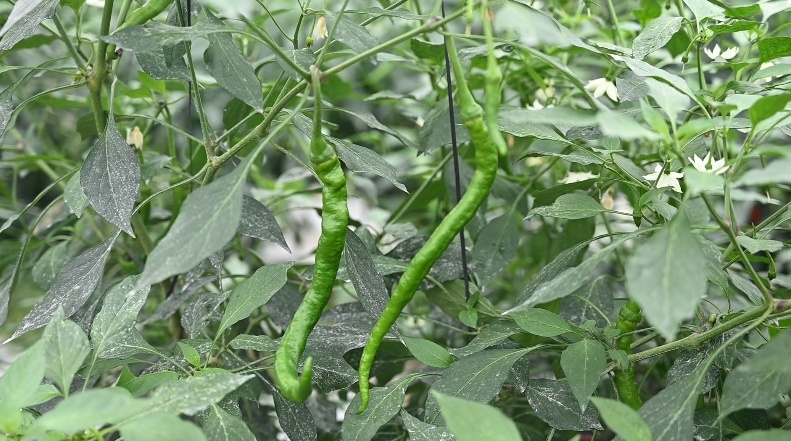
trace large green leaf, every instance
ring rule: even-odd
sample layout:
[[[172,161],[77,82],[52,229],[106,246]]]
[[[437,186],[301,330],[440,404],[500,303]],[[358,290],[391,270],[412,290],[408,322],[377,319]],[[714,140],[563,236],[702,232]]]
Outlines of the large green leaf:
[[[125,441],[206,441],[206,437],[199,427],[174,415],[163,413],[155,413],[136,418],[120,427],[120,431],[121,435]],[[221,440],[230,438],[209,438],[213,440]]]
[[[760,53],[760,62],[763,63],[774,59],[791,55],[791,37],[785,36],[773,37],[761,38],[758,42],[758,49]]]
[[[360,407],[361,399],[359,394],[354,397],[347,409],[342,427],[342,437],[344,441],[371,441],[380,427],[390,421],[399,411],[403,402],[406,388],[415,380],[416,375],[410,375],[404,378],[392,382],[385,387],[376,387],[371,389],[369,405],[365,412],[359,415],[355,412]]]
[[[765,96],[757,100],[748,110],[748,115],[753,127],[757,127],[759,123],[770,118],[779,112],[783,111],[788,103],[791,102],[791,93],[785,93],[785,94]]]
[[[71,316],[87,301],[103,276],[104,266],[114,243],[121,231],[117,231],[101,243],[85,251],[68,261],[58,273],[50,288],[45,295],[24,318],[10,339],[14,339],[27,332],[44,326],[50,321],[58,307],[62,306],[66,317]]]
[[[528,213],[527,218],[537,215],[566,219],[578,219],[592,217],[607,211],[600,203],[588,195],[579,193],[570,193],[558,197],[552,205],[539,207],[533,209]]]
[[[403,337],[403,340],[410,352],[422,363],[432,367],[445,368],[451,365],[454,360],[445,348],[429,340],[406,337]]]
[[[560,430],[586,431],[592,429],[602,429],[598,419],[598,414],[594,406],[588,406],[584,412],[580,409],[579,404],[566,381],[560,381],[544,379],[531,379],[527,386],[526,396],[529,403],[538,417],[554,428]]]
[[[358,299],[365,310],[373,317],[379,317],[389,301],[389,295],[382,276],[376,268],[369,252],[360,238],[352,230],[347,230],[345,238],[344,258],[348,275],[357,294]]]
[[[494,277],[507,266],[516,253],[519,244],[518,225],[517,218],[510,212],[491,220],[479,233],[472,251],[472,258],[476,266],[475,272],[480,279],[480,286],[486,287]]]
[[[152,52],[159,51],[162,47],[171,46],[200,37],[205,37],[214,33],[226,33],[234,31],[226,26],[207,21],[201,21],[192,26],[187,27],[173,26],[155,22],[148,23],[145,27],[141,26],[132,26],[102,37],[102,40],[115,45],[125,50],[136,52]]]
[[[58,0],[29,0],[29,1],[17,1],[0,31],[0,51],[4,51],[12,48],[13,46],[24,38],[34,33],[39,24],[53,15],[58,5]]]
[[[400,416],[404,426],[408,432],[411,441],[455,441],[454,437],[446,427],[432,425],[425,423],[414,417],[403,408],[400,413]]]
[[[68,248],[70,241],[64,241],[48,249],[39,259],[34,266],[32,272],[33,279],[38,285],[44,289],[49,289],[57,274],[67,262],[70,256]]]
[[[218,405],[214,404],[209,407],[209,414],[203,427],[207,437],[213,441],[255,441],[256,439],[254,435],[243,421],[238,417],[230,413]]]
[[[652,441],[651,429],[635,410],[619,401],[603,398],[594,397],[590,399],[598,409],[601,417],[609,428],[625,441]]]
[[[561,354],[561,365],[569,385],[583,412],[587,407],[589,399],[598,386],[599,382],[607,367],[605,349],[600,342],[586,338],[570,345]]]
[[[645,403],[639,412],[641,416],[651,429],[654,441],[671,441],[687,439],[693,431],[693,420],[695,407],[700,390],[708,369],[708,363],[703,363],[694,373],[667,387]]]
[[[230,34],[224,33],[220,34],[208,34],[209,45],[204,54],[204,58],[208,71],[217,81],[221,87],[253,108],[256,112],[263,112],[263,94],[261,84],[252,66],[244,57]],[[208,22],[220,28],[225,27],[224,23],[207,9],[204,10]]]
[[[163,385],[155,390],[151,397],[150,410],[171,413],[183,413],[187,415],[193,415],[209,406],[218,402],[228,394],[253,377],[253,375],[241,375],[222,370],[217,370],[212,372],[179,380],[172,381]]]
[[[96,212],[108,221],[134,237],[131,225],[131,219],[134,203],[138,196],[139,192],[141,176],[139,161],[137,155],[129,145],[116,126],[114,115],[110,113],[106,128],[89,152],[82,166],[80,173],[80,183],[88,202],[92,205]]]
[[[633,41],[632,46],[633,54],[634,58],[641,60],[651,53],[665,46],[672,37],[680,28],[684,21],[684,17],[660,17],[650,22]]]
[[[458,441],[478,441],[484,439],[488,441],[521,441],[522,439],[514,422],[499,410],[491,406],[443,394],[432,390],[432,395],[438,403],[448,427]]]
[[[96,316],[91,327],[90,335],[93,348],[92,364],[99,358],[120,358],[133,355],[134,350],[126,349],[124,344],[131,341],[147,345],[138,332],[135,326],[138,313],[145,302],[149,291],[149,286],[138,289],[134,289],[140,276],[129,276],[108,291],[103,302],[102,308]]]
[[[42,339],[45,343],[46,363],[46,371],[45,376],[59,386],[64,394],[68,393],[74,376],[91,350],[87,336],[80,326],[73,322],[65,319],[63,310],[59,307],[52,319],[45,329]]]
[[[487,403],[499,393],[507,377],[509,371],[515,362],[530,352],[533,348],[525,349],[497,349],[481,351],[461,359],[450,365],[443,374],[442,378],[434,382],[431,387],[432,391],[439,392],[446,395]],[[425,422],[431,424],[439,424],[439,408],[434,395],[430,395],[426,403]]]
[[[706,259],[700,243],[692,233],[686,217],[680,209],[675,218],[647,241],[638,247],[626,266],[626,287],[629,294],[641,307],[647,320],[666,338],[670,340],[674,339],[682,321],[693,316],[695,309],[706,290]]]
[[[290,441],[315,441],[317,437],[317,432],[313,417],[305,403],[295,403],[285,398],[279,393],[275,392],[273,396],[275,404],[275,408],[281,428],[288,436]]]
[[[286,242],[281,229],[275,218],[266,206],[256,199],[244,194],[238,233],[243,235],[270,242],[278,245],[290,253],[291,251]]]
[[[329,141],[333,143],[336,147],[337,153],[341,161],[348,167],[350,171],[357,173],[368,173],[383,177],[403,192],[408,193],[406,187],[398,181],[397,170],[377,153],[371,149],[354,144],[345,140],[330,137]]]
[[[325,13],[328,29],[335,27],[336,31],[334,35],[335,39],[341,42],[357,53],[361,53],[376,46],[378,42],[375,38],[371,36],[367,29],[361,26],[345,15],[341,16],[338,21],[338,14],[327,10]]]
[[[749,170],[745,173],[734,183],[734,187],[745,186],[759,186],[775,184],[786,184],[791,183],[791,173],[788,173],[789,167],[791,167],[791,159],[778,159],[769,163],[766,167],[760,168],[754,168]]]
[[[247,158],[230,173],[191,193],[182,206],[178,216],[165,237],[161,240],[150,254],[144,270],[138,283],[138,287],[155,284],[169,277],[188,271],[212,254],[223,248],[235,234],[240,221],[243,195],[243,185],[246,179],[246,168]]]
[[[250,277],[238,285],[231,295],[217,331],[218,335],[235,323],[248,317],[251,313],[271,299],[287,282],[287,271],[292,266],[291,262],[286,264],[266,265],[260,268]]]
[[[30,347],[15,360],[0,377],[0,402],[9,404],[13,407],[20,408],[34,404],[33,399],[45,375],[46,363],[44,342],[39,342]]]
[[[142,400],[137,400],[125,389],[116,387],[93,389],[73,395],[59,403],[55,408],[38,419],[30,431],[34,433],[41,431],[58,431],[70,434],[79,432],[89,428],[97,428],[104,425],[120,422],[144,411],[148,408],[148,403]]]
[[[553,337],[567,333],[574,333],[573,328],[560,316],[548,310],[538,308],[534,308],[525,311],[521,311],[510,314],[510,315],[522,329],[529,333],[544,337]]]

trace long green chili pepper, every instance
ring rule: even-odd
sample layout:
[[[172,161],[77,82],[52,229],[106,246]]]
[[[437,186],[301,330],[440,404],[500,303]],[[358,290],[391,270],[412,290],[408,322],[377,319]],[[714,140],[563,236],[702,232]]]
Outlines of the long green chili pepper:
[[[433,265],[466,224],[473,218],[481,204],[486,200],[494,181],[498,165],[498,154],[483,117],[483,110],[475,101],[467,85],[454,43],[449,36],[446,40],[447,49],[457,84],[457,95],[461,110],[461,118],[470,133],[475,152],[475,159],[477,167],[465,194],[458,203],[442,221],[406,268],[381,316],[375,325],[362,354],[359,371],[359,383],[361,399],[361,405],[357,412],[362,413],[367,407],[369,400],[369,383],[370,371],[378,349],[385,335],[395,322],[403,309],[413,296]]]
[[[282,394],[291,401],[302,403],[311,395],[312,366],[312,358],[308,357],[305,363],[302,376],[298,377],[297,371],[299,360],[305,348],[308,337],[318,321],[331,296],[344,246],[349,217],[347,202],[346,179],[338,157],[333,147],[326,142],[321,132],[322,114],[322,100],[319,69],[312,65],[311,73],[315,105],[312,138],[310,148],[310,159],[317,176],[322,184],[322,217],[321,232],[316,253],[313,278],[311,286],[283,336],[276,354],[275,367],[277,382]]]
[[[631,354],[631,346],[634,336],[634,332],[642,319],[642,312],[637,303],[630,299],[619,311],[618,319],[616,325],[621,334],[616,341],[616,345],[617,349],[625,351],[627,354]],[[621,401],[633,408],[638,409],[643,405],[636,385],[633,367],[631,365],[626,369],[619,369],[615,371],[615,377],[614,382]]]
[[[134,11],[127,17],[123,24],[118,27],[116,31],[132,26],[138,25],[142,25],[154,18],[167,8],[174,0],[149,0],[147,3]]]
[[[508,149],[507,144],[501,133],[499,126],[499,111],[501,100],[500,85],[503,79],[503,76],[496,59],[492,25],[492,18],[489,12],[487,1],[483,1],[481,7],[481,11],[483,22],[483,26],[487,47],[487,68],[485,72],[485,102],[484,104],[486,125],[489,131],[490,137],[495,145],[502,163],[506,168],[510,167],[508,160]]]

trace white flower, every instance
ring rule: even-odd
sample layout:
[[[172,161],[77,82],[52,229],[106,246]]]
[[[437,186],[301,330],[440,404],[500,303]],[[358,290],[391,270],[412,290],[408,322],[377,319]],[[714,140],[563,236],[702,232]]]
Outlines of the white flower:
[[[699,158],[695,153],[692,158],[688,158],[696,170],[703,173],[720,175],[726,172],[730,167],[725,165],[725,159],[723,158],[719,160],[713,160],[710,153],[707,153],[703,159]]]
[[[599,178],[594,174],[587,172],[568,172],[567,176],[558,182],[563,184],[567,184],[584,181],[586,180]]]
[[[735,46],[721,52],[721,48],[716,43],[712,50],[704,47],[704,52],[709,58],[713,60],[719,57],[725,60],[729,60],[734,58],[739,52],[739,48]]]
[[[142,149],[143,144],[144,140],[144,136],[139,127],[135,126],[133,130],[127,132],[127,144],[138,150]]]
[[[554,83],[554,79],[544,79],[545,87],[538,90],[535,94],[536,99],[540,100],[542,103],[546,103],[550,98],[554,97],[555,92]]]
[[[86,4],[90,6],[100,8],[104,8],[105,4],[105,0],[86,0]]]
[[[656,164],[654,173],[642,176],[643,178],[650,182],[656,182],[656,188],[671,187],[674,192],[682,193],[678,179],[683,178],[683,173],[673,172],[662,173],[663,168],[662,164]]]
[[[317,26],[317,38],[319,39],[328,37],[328,32],[326,20],[325,15],[324,17],[323,15],[318,18],[316,28]]]
[[[612,101],[617,102],[618,100],[618,92],[616,87],[614,83],[610,81],[605,78],[597,78],[589,81],[585,87],[585,89],[589,91],[593,91],[594,98],[598,98],[602,96],[606,93],[607,95]]]

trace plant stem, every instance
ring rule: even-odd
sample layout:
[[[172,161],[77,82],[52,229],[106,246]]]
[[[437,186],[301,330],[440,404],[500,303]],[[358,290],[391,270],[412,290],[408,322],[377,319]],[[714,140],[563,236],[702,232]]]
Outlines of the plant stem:
[[[203,141],[206,151],[208,162],[214,157],[215,144],[211,138],[211,129],[203,107],[199,90],[199,84],[197,80],[191,49],[191,41],[185,41],[186,58],[191,77],[192,91],[192,96],[194,100],[195,107],[198,113],[199,119],[204,140]],[[180,26],[186,26],[186,19],[182,10],[180,2],[177,2],[176,8],[178,15]],[[191,11],[187,11],[187,14],[191,14]]]
[[[91,102],[97,130],[100,134],[104,131],[105,121],[101,97],[104,81],[108,73],[108,69],[106,57],[107,43],[100,38],[109,34],[110,24],[112,19],[113,7],[113,0],[106,0],[104,8],[99,36],[100,37],[96,54],[96,59],[93,64],[93,71],[89,74],[88,83],[88,88],[91,95]]]
[[[616,42],[621,46],[625,46],[620,30],[619,23],[615,9],[612,0],[607,0],[608,11],[613,22],[613,34],[614,32]]]
[[[75,62],[81,71],[83,72],[87,71],[87,67],[70,38],[66,32],[57,14],[53,15],[53,21],[58,31],[59,36],[66,46],[68,51]]]

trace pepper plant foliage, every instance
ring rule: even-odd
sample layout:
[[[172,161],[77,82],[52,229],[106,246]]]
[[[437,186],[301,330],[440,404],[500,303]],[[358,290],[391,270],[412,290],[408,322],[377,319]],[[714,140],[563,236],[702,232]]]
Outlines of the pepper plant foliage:
[[[791,439],[791,399],[789,238],[791,166],[791,39],[788,35],[789,1],[652,0],[445,2],[427,0],[219,2],[152,0],[18,0],[0,4],[0,217],[0,336],[0,439],[249,440],[476,440],[593,439],[656,440]],[[499,146],[499,168],[488,196],[458,237],[443,251],[385,337],[370,368],[370,402],[362,414],[358,370],[363,349],[406,267],[457,202],[457,192],[473,191],[477,136],[460,123],[471,107],[449,108],[461,74],[478,102],[495,97],[486,113],[489,141]],[[299,404],[281,394],[274,364],[281,337],[315,278],[327,278],[330,262],[314,262],[322,199],[310,138],[320,136],[344,165],[350,218],[330,303],[307,308],[317,323],[305,343],[299,369],[312,360],[312,395]],[[453,41],[462,70],[448,83],[445,40]],[[458,175],[454,169],[453,132],[459,147]],[[499,84],[485,81],[495,69],[503,73]]]

